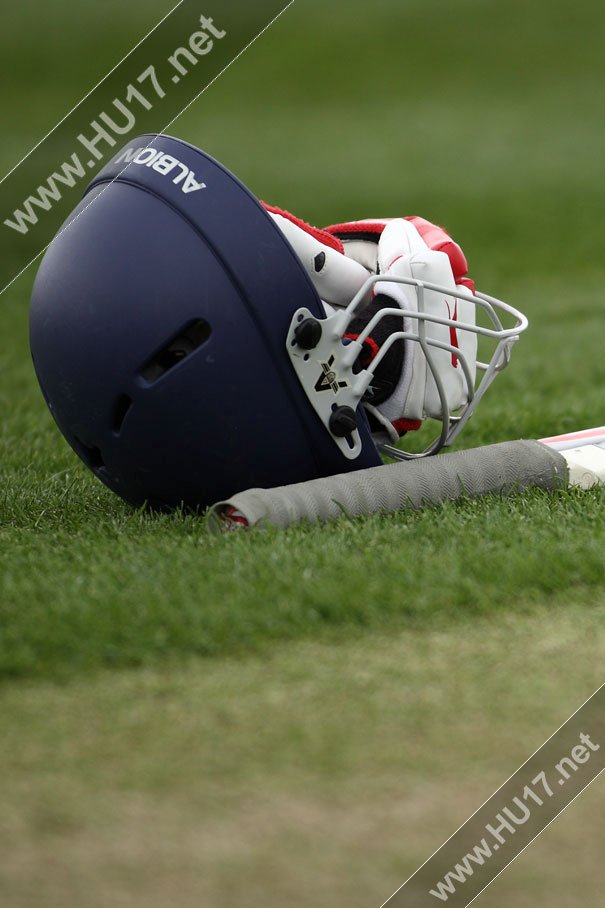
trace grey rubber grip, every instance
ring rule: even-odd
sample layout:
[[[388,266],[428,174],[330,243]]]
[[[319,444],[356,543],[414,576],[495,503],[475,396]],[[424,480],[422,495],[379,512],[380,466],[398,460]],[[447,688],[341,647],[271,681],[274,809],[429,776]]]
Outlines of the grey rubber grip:
[[[250,489],[212,507],[210,524],[212,529],[224,528],[236,511],[236,523],[252,526],[262,521],[282,528],[301,521],[323,521],[337,518],[345,514],[352,516],[395,511],[432,505],[448,500],[492,494],[501,495],[535,486],[549,490],[567,487],[568,469],[563,455],[535,441],[515,441],[363,470],[272,489]]]

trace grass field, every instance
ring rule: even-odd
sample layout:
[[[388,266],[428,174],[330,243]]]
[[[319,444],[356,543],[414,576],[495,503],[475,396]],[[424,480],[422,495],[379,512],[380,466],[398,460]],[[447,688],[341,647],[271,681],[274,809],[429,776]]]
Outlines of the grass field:
[[[527,495],[314,528],[210,537],[201,519],[133,513],[87,473],[56,432],[35,382],[27,345],[27,305],[34,271],[30,271],[0,301],[0,908],[159,908],[163,906],[378,906],[601,682],[605,642],[605,493]],[[597,1],[463,0],[446,6],[436,0],[296,1],[296,5],[171,129],[224,161],[261,197],[319,224],[363,216],[419,213],[445,224],[465,248],[479,286],[527,311],[532,327],[462,438],[466,446],[604,423],[603,295],[605,12]],[[163,3],[56,4],[42,9],[25,0],[6,17],[0,66],[11,91],[0,98],[4,126],[0,170],[4,174],[165,11]],[[601,779],[480,898],[494,908],[602,906],[602,784]]]

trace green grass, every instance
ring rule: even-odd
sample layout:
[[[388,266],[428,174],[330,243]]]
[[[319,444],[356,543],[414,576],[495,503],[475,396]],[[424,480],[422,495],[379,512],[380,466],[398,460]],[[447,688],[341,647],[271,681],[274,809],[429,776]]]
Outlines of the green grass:
[[[67,685],[44,683],[10,685],[0,695],[2,721],[0,795],[0,890],[5,906],[59,908],[70,905],[104,908],[117,904],[160,908],[177,901],[181,906],[318,905],[378,906],[564,720],[599,682],[605,647],[605,604],[574,608],[564,597],[523,617],[503,612],[450,627],[363,636],[347,643],[301,642],[275,647],[261,656],[108,673]],[[600,858],[604,785],[598,781],[490,891],[485,903],[500,908],[510,904],[573,906],[580,890],[583,904],[598,908],[605,879]],[[562,685],[561,667],[574,666]]]
[[[28,503],[20,502],[11,544],[3,553],[0,659],[4,677],[62,677],[93,668],[140,665],[191,655],[216,656],[266,647],[280,640],[391,627],[424,626],[543,602],[550,596],[568,593],[573,600],[589,602],[602,592],[605,533],[605,493],[548,495],[538,493],[507,501],[486,500],[405,516],[341,522],[323,529],[307,528],[210,538],[204,522],[193,518],[116,514],[104,495],[92,494],[80,476],[63,475],[46,486],[27,488]]]
[[[0,905],[14,908],[194,905],[378,905],[601,681],[605,595],[605,493],[528,494],[446,506],[437,510],[289,530],[210,536],[202,519],[133,512],[89,475],[59,437],[37,388],[28,354],[26,310],[34,272],[24,275],[0,300]],[[597,0],[508,0],[333,2],[301,1],[171,129],[224,161],[260,196],[319,224],[355,217],[419,213],[447,225],[464,247],[480,287],[527,311],[532,325],[461,440],[465,447],[605,423],[603,351],[605,87],[605,12]],[[1,64],[14,89],[0,98],[4,130],[0,169],[7,170],[158,18],[165,5],[131,4],[119,24],[124,4],[56,5],[40,11],[28,0],[12,10],[3,31]],[[596,847],[601,791],[598,784],[492,888],[487,904],[570,906],[599,904],[604,878]]]

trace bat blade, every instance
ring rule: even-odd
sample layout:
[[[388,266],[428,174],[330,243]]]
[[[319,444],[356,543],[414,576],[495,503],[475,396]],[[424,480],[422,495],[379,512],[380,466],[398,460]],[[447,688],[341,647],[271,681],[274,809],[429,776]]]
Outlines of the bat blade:
[[[601,447],[605,446],[605,426],[595,428],[587,429],[541,439],[540,442],[556,450],[563,451],[569,449],[579,448],[588,445],[596,445]]]
[[[560,453],[566,460],[569,472],[568,482],[569,486],[587,489],[599,485],[605,485],[605,426],[593,428],[551,437],[540,440],[542,444]]]

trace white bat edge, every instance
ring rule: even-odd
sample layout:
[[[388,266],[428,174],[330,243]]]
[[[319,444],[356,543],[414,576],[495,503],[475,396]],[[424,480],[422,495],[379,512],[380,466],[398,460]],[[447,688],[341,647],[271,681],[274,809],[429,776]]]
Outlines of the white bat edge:
[[[569,486],[587,489],[605,483],[605,425],[541,439],[541,443],[561,453],[567,462],[569,470]]]
[[[605,485],[605,447],[601,445],[587,444],[578,447],[559,451],[567,462],[569,473],[568,484],[572,487],[587,489],[600,485]]]

